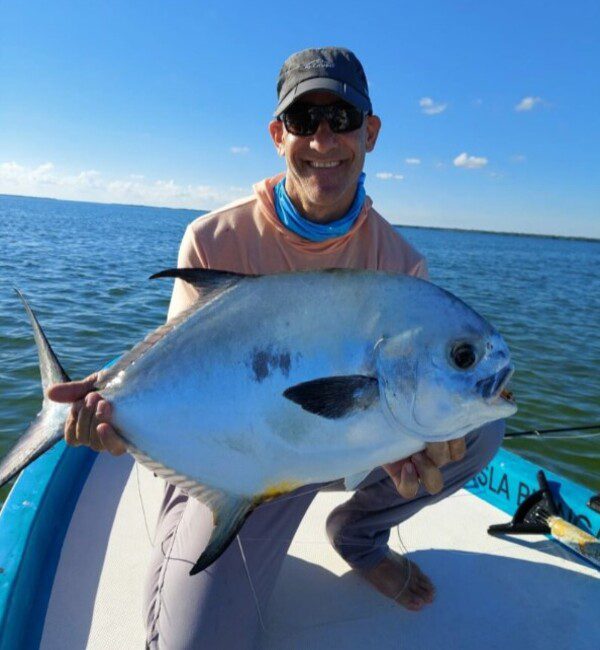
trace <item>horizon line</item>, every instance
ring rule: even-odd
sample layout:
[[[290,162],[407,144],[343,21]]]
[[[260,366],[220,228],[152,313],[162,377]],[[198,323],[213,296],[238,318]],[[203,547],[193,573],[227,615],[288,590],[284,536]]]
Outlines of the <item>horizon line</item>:
[[[401,223],[393,223],[389,221],[391,226],[405,228],[429,229],[472,233],[476,233],[496,235],[507,235],[523,237],[534,237],[572,240],[590,242],[600,242],[600,238],[580,235],[566,235],[511,231],[486,230],[481,228],[468,228],[457,226],[441,226]],[[93,201],[76,199],[67,199],[27,195],[0,193],[0,198],[5,197],[64,202],[125,207],[131,207],[180,211],[187,211],[192,212],[200,216],[210,213],[211,210],[140,204],[132,204],[112,202]]]

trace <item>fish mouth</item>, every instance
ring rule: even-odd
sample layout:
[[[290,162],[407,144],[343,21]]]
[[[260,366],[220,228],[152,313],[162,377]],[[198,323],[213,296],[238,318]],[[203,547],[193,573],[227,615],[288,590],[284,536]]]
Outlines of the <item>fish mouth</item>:
[[[507,365],[497,373],[488,378],[479,381],[476,385],[478,391],[487,403],[497,402],[499,400],[505,401],[511,404],[515,404],[513,393],[507,389],[507,385],[511,378],[515,368],[511,365]]]

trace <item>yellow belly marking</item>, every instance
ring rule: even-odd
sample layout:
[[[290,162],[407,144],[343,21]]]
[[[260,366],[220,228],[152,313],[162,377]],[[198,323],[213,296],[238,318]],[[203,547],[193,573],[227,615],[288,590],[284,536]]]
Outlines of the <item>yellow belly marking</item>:
[[[291,480],[284,480],[267,487],[265,491],[254,498],[257,505],[274,499],[290,492],[303,485],[297,481]]]

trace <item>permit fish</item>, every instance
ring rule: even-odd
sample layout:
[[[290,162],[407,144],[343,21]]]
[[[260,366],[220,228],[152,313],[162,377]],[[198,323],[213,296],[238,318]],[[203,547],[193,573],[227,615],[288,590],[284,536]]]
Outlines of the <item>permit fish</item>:
[[[485,423],[512,415],[517,408],[506,386],[513,371],[509,350],[501,335],[482,317],[455,296],[430,282],[403,275],[376,271],[332,270],[253,276],[203,269],[169,269],[151,277],[170,277],[194,285],[200,294],[196,303],[144,339],[109,368],[100,372],[95,389],[113,404],[113,421],[134,459],[211,508],[215,525],[209,543],[190,573],[195,574],[212,564],[227,548],[253,510],[264,503],[308,484],[319,484],[345,477],[347,489],[353,489],[374,467],[406,457],[424,448],[426,443],[456,439]],[[0,485],[6,482],[61,438],[69,406],[44,399],[42,411],[0,464]],[[43,388],[69,380],[25,298],[20,294],[30,319],[38,349]]]

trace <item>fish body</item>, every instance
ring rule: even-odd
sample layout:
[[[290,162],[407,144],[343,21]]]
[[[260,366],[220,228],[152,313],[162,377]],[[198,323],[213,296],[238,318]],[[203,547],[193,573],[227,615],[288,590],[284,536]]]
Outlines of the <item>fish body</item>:
[[[454,439],[487,422],[514,414],[516,405],[502,396],[512,370],[508,348],[496,330],[460,300],[431,283],[403,275],[364,271],[323,271],[252,277],[190,269],[162,273],[196,284],[202,296],[198,303],[151,335],[100,375],[96,388],[113,406],[113,421],[135,458],[210,506],[216,519],[212,539],[194,571],[202,570],[219,556],[256,505],[301,486],[364,474],[378,465],[410,456],[430,442]],[[27,435],[38,448],[61,435],[66,409],[48,402]],[[14,456],[0,466],[0,483],[22,461],[23,457]],[[36,333],[41,361],[46,340]],[[61,381],[61,374],[54,367],[52,381]]]

